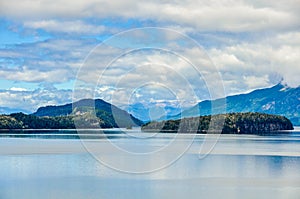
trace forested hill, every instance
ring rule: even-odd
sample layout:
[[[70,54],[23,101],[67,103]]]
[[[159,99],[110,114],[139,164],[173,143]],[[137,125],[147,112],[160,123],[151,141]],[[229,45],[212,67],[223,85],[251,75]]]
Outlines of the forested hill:
[[[221,133],[226,134],[258,134],[275,133],[282,130],[292,130],[293,126],[290,120],[283,116],[273,115],[261,113],[232,113],[228,114],[220,114],[212,116],[203,116],[173,120],[164,121],[158,122],[151,122],[146,124],[142,126],[142,130],[147,131],[175,132],[184,133],[206,133],[209,131],[216,132],[218,133],[222,129]]]
[[[74,107],[85,107],[94,108],[97,110],[101,110],[110,113],[113,111],[118,112],[122,112],[122,114],[128,114],[126,111],[122,110],[115,106],[101,99],[94,99],[96,100],[90,99],[83,99],[76,102],[63,105],[55,105],[42,107],[38,108],[36,112],[32,115],[39,116],[66,116],[72,114],[73,108]]]
[[[8,115],[4,115],[0,116],[0,129],[64,129],[87,128],[122,128],[126,127],[139,126],[143,124],[140,120],[134,117],[125,111],[100,99],[96,100],[89,99],[85,99],[74,103],[75,104],[69,104],[58,106],[52,106],[42,107],[38,109],[38,111],[31,115],[20,113],[15,113]]]

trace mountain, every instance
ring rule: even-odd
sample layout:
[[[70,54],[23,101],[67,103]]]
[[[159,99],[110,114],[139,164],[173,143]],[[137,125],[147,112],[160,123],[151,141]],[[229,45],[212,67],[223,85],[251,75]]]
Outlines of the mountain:
[[[150,102],[146,104],[140,103],[131,104],[123,108],[126,110],[131,114],[136,117],[145,122],[157,120],[161,118],[166,118],[180,113],[181,112],[181,108],[166,101],[162,103],[160,103]]]
[[[40,107],[36,112],[32,114],[33,116],[44,117],[57,117],[68,116],[73,117],[82,115],[91,119],[91,115],[96,115],[103,123],[103,127],[120,127],[139,126],[144,123],[127,112],[101,99],[95,99],[97,100],[89,99],[84,99],[76,102],[63,105],[53,106]]]
[[[0,107],[0,114],[8,114],[12,113],[21,112],[28,113],[28,111],[22,109],[18,109],[6,107]]]
[[[37,109],[37,111],[32,115],[39,116],[64,116],[69,115],[72,113],[73,109],[73,107],[95,107],[95,109],[99,109],[107,112],[111,112],[113,108],[114,109],[118,109],[117,107],[101,99],[95,99],[97,100],[89,99],[83,99],[73,103],[74,104],[70,103],[63,105],[57,105],[41,107]],[[119,109],[119,111],[123,112],[127,112],[126,111]]]
[[[57,106],[51,106],[41,107],[34,113],[29,115],[20,112],[18,113],[13,113],[9,115],[0,115],[0,129],[73,129],[77,128],[81,129],[92,128],[122,128],[136,126],[141,126],[143,122],[134,117],[125,111],[100,99],[95,100],[89,99],[83,99],[72,104],[68,104]]]
[[[191,108],[184,111],[180,114],[175,115],[167,118],[168,119],[178,119],[182,117],[192,117],[202,115],[219,114],[224,113],[224,99],[226,102],[226,113],[241,112],[257,112],[271,114],[281,115],[286,117],[292,121],[295,126],[300,126],[300,87],[295,88],[291,88],[281,84],[278,84],[270,88],[258,89],[246,94],[242,94],[231,96],[222,99],[212,100],[214,101],[207,100],[200,102],[196,105]],[[212,102],[214,105],[214,111],[211,110]]]

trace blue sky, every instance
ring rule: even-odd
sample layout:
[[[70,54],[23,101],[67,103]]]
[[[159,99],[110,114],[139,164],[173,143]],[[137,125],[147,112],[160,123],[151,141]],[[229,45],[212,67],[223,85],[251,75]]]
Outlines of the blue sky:
[[[282,80],[287,85],[293,87],[299,86],[300,64],[300,2],[296,0],[280,0],[275,2],[267,0],[257,1],[244,0],[198,1],[185,0],[181,1],[163,1],[153,0],[145,2],[132,0],[126,1],[79,0],[27,1],[10,0],[0,2],[0,107],[8,107],[33,112],[40,106],[71,102],[78,79],[84,84],[96,84],[91,91],[80,91],[83,97],[99,97],[125,108],[128,103],[142,102],[146,105],[155,103],[159,106],[190,106],[201,100],[217,97],[208,88],[222,86],[224,96],[247,92],[254,89],[272,86]],[[132,49],[140,47],[159,47],[165,50],[139,50],[120,57],[105,69],[104,64],[115,59],[125,49]],[[126,33],[121,32],[144,27],[166,28],[167,31],[143,29]],[[193,69],[193,64],[201,71],[197,76]],[[192,45],[191,41],[198,42],[201,50]],[[176,96],[172,99],[166,97],[166,89],[170,91],[170,96]],[[106,44],[105,48],[101,47],[101,41]],[[176,56],[168,51],[177,52]],[[209,66],[204,63],[209,61]]]

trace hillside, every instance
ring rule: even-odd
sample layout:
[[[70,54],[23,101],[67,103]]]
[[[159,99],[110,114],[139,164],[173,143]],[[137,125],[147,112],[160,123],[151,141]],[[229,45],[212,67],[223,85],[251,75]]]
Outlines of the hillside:
[[[17,120],[13,117],[5,115],[0,115],[0,129],[19,129],[23,127],[23,123]]]
[[[107,112],[111,112],[112,108],[119,109],[113,105],[110,104],[101,99],[91,100],[93,99],[84,99],[73,103],[75,104],[70,103],[63,105],[57,105],[41,107],[37,109],[37,111],[32,115],[39,116],[66,116],[71,114],[72,112],[73,107],[95,107],[95,109],[99,109]],[[126,111],[124,111],[120,109],[120,111],[124,112]]]
[[[216,133],[229,134],[262,134],[277,133],[282,130],[292,130],[293,126],[291,122],[286,118],[282,116],[266,114],[258,113],[231,113],[229,114],[221,114],[210,116],[202,116],[189,118],[185,118],[176,120],[171,120],[159,122],[151,122],[146,124],[142,126],[142,130],[147,131],[154,131],[178,133],[206,133],[210,130],[210,133]]]
[[[291,120],[294,125],[300,126],[300,87],[296,88],[290,88],[285,86],[281,84],[279,84],[274,86],[274,87],[256,90],[250,93],[231,96],[225,97],[226,103],[226,113],[237,112],[257,112],[271,114],[281,115],[286,117]],[[182,117],[193,117],[201,115],[208,115],[212,114],[211,107],[212,103],[214,103],[215,107],[213,114],[219,114],[224,113],[221,101],[225,99],[218,99],[211,101],[209,100],[203,101],[199,103],[193,107],[184,111],[180,114],[169,117],[166,119],[178,119]]]
[[[57,106],[52,106],[42,107],[38,109],[34,114],[29,115],[22,113],[15,113],[8,115],[2,115],[0,119],[0,129],[17,129],[21,128],[26,129],[63,129],[86,128],[121,128],[135,126],[139,126],[143,124],[141,121],[129,114],[125,111],[100,99],[96,100],[89,99],[85,99],[74,103],[75,104],[68,104]]]
[[[50,116],[54,117],[61,116],[75,115],[79,115],[85,112],[91,112],[96,111],[96,116],[102,120],[106,121],[107,125],[105,126],[120,127],[135,126],[139,126],[143,124],[140,120],[131,115],[127,112],[101,99],[95,99],[97,100],[89,99],[85,99],[72,103],[56,106],[51,106],[41,107],[32,115],[39,116]]]

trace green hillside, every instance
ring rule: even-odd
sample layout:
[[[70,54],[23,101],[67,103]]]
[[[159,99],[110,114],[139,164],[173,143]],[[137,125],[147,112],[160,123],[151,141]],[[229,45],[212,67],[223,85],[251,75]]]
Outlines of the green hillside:
[[[102,100],[83,99],[73,104],[69,104],[58,106],[52,106],[42,107],[38,109],[38,111],[33,114],[29,115],[22,113],[15,113],[8,115],[2,115],[0,118],[0,129],[64,129],[87,128],[122,128],[135,126],[139,126],[143,124],[141,121],[129,114],[125,111],[118,108]]]
[[[262,113],[231,113],[229,114],[222,114],[196,117],[179,119],[175,120],[170,120],[158,122],[151,122],[146,124],[142,126],[142,130],[147,131],[173,132],[186,133],[206,133],[210,131],[210,133],[217,133],[230,134],[256,134],[275,133],[282,130],[292,130],[293,126],[291,122],[286,118],[282,116],[266,114]]]

